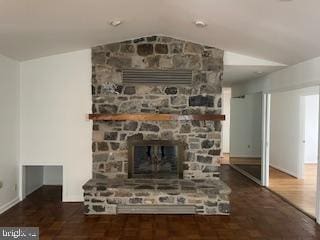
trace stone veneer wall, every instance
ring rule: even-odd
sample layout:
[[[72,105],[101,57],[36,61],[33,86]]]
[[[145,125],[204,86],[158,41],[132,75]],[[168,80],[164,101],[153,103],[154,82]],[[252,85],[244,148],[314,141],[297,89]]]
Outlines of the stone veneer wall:
[[[187,114],[221,113],[221,84],[223,69],[223,50],[162,36],[152,36],[92,48],[92,113],[164,113]],[[128,160],[127,139],[164,140],[179,140],[185,143],[184,179],[199,178],[219,178],[219,162],[221,135],[221,121],[176,121],[160,122],[116,121],[94,121],[93,128],[93,141],[92,145],[93,157],[93,178],[102,178],[127,177]],[[122,84],[121,70],[130,68],[139,69],[185,69],[192,70],[193,74],[192,86],[169,86],[139,85],[131,86]]]

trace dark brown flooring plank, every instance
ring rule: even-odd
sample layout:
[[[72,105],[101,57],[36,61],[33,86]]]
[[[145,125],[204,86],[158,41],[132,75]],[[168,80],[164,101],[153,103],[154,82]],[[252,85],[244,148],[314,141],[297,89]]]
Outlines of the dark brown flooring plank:
[[[226,240],[230,239],[245,240],[298,240],[320,239],[320,227],[311,219],[266,189],[259,186],[227,166],[222,166],[222,179],[230,186],[233,191],[231,195],[232,214],[228,216],[171,215],[145,215],[87,216],[83,215],[83,203],[61,203],[61,187],[51,186],[45,186],[33,193],[20,203],[0,216],[0,226],[40,226],[40,239],[101,239],[120,240],[124,239],[180,240]]]

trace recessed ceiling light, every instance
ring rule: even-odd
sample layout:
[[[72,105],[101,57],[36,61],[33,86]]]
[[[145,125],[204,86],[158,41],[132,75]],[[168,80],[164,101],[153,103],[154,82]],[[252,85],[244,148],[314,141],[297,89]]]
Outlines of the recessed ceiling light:
[[[120,26],[119,25],[123,22],[120,20],[112,20],[111,22],[110,20],[110,25],[114,27]]]
[[[265,73],[262,71],[256,71],[253,73],[261,75],[261,74]]]
[[[200,20],[196,20],[195,22],[194,20],[194,24],[198,27],[202,27],[202,28],[207,26],[207,25],[204,21]]]

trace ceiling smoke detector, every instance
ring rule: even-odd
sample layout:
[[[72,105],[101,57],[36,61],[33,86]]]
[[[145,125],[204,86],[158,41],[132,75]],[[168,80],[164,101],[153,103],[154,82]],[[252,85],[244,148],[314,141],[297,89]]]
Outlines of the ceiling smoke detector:
[[[119,25],[123,22],[120,20],[112,20],[111,22],[110,20],[110,25],[114,27],[120,26]]]
[[[196,20],[195,22],[194,20],[194,24],[198,27],[202,28],[207,26],[207,25],[204,21],[200,20]]]

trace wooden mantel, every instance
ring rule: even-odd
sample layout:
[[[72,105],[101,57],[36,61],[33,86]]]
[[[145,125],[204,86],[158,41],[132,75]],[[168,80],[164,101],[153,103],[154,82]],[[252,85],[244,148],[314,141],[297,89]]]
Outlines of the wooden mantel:
[[[138,121],[170,121],[174,120],[178,121],[185,120],[198,120],[202,121],[206,120],[217,121],[221,121],[225,120],[225,115],[209,114],[198,114],[190,115],[168,114],[89,114],[89,119],[93,120],[102,121],[123,121],[127,120]]]

